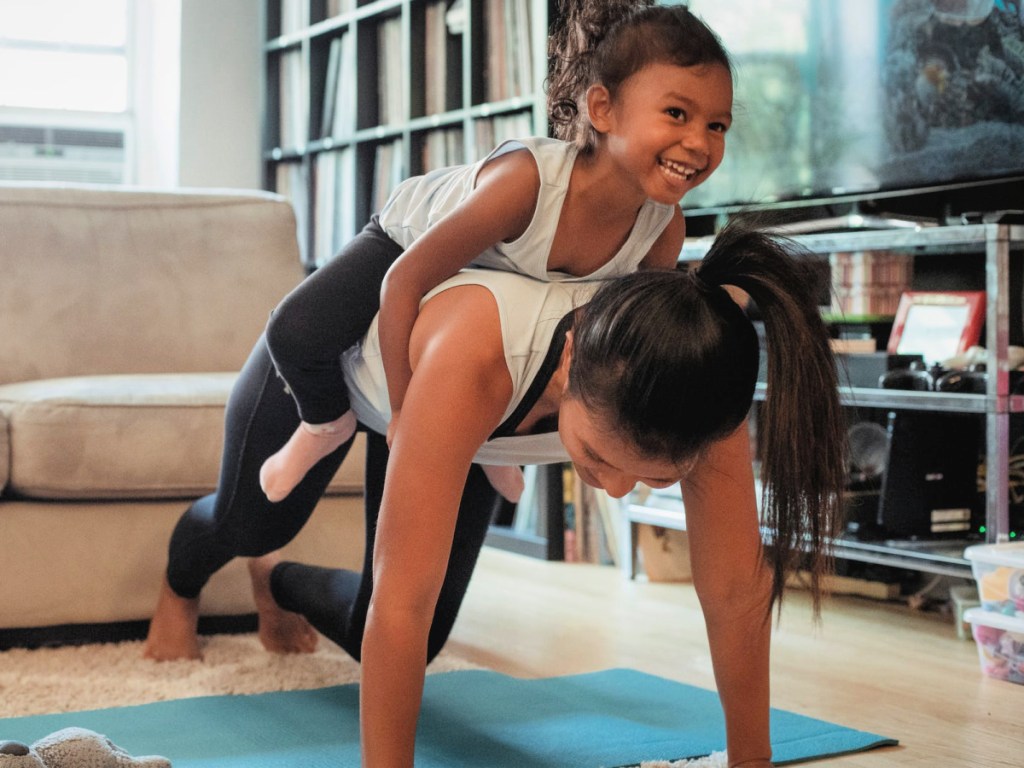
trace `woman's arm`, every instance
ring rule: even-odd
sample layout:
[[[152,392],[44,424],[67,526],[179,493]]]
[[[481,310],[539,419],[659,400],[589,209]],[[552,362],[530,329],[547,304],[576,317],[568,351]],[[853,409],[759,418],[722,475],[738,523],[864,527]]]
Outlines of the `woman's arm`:
[[[392,443],[374,551],[373,590],[362,647],[361,728],[364,766],[375,768],[412,767],[414,739],[422,692],[428,635],[448,561],[455,523],[467,474],[475,453],[500,421],[512,395],[512,383],[504,359],[497,307],[492,294],[479,286],[463,286],[444,291],[425,305],[416,322],[410,348],[414,368],[402,418]]]
[[[416,240],[396,261],[387,274],[382,287],[379,326],[380,346],[393,415],[400,412],[412,373],[409,362],[409,342],[422,297],[497,242],[515,239],[526,229],[534,215],[539,187],[539,172],[532,155],[524,150],[501,155],[480,170],[474,191],[455,209]]]
[[[730,436],[713,445],[682,484],[694,584],[705,616],[715,678],[725,717],[729,766],[770,766],[769,709],[769,668],[771,575],[763,560],[746,422]]]

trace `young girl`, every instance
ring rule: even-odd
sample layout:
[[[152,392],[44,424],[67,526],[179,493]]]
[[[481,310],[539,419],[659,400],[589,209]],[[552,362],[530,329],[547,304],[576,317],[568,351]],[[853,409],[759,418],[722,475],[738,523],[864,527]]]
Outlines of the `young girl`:
[[[478,164],[442,169],[401,183],[384,208],[342,253],[284,299],[267,326],[267,342],[275,367],[296,401],[302,422],[285,446],[267,460],[260,472],[261,487],[272,502],[282,500],[316,463],[351,437],[357,422],[348,405],[338,360],[341,353],[359,340],[380,307],[380,340],[389,392],[391,435],[396,428],[410,377],[409,337],[424,294],[468,264],[524,273],[540,280],[602,279],[644,268],[674,268],[686,232],[678,201],[719,167],[731,118],[732,80],[730,58],[713,32],[683,6],[651,6],[649,0],[570,0],[562,4],[563,23],[552,39],[548,103],[558,139],[533,138],[504,143]],[[494,487],[515,502],[522,482],[518,467],[484,467]],[[396,260],[388,241],[404,249]]]

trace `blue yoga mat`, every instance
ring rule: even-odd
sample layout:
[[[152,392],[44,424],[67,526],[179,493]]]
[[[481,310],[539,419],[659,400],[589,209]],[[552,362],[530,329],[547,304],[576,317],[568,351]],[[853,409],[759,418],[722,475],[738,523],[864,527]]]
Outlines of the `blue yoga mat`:
[[[716,693],[632,670],[616,669],[601,672],[544,679],[524,680],[484,670],[459,671],[427,676],[417,742],[417,768],[606,768],[632,766],[646,760],[674,760],[696,757],[724,749],[724,725]],[[211,696],[83,712],[0,719],[0,740],[33,741],[62,728],[76,726],[101,732],[134,755],[159,754],[171,759],[174,768],[333,768],[359,766],[357,684],[318,689],[232,696]],[[897,744],[896,740],[779,710],[772,710],[771,728],[775,762],[785,764]]]

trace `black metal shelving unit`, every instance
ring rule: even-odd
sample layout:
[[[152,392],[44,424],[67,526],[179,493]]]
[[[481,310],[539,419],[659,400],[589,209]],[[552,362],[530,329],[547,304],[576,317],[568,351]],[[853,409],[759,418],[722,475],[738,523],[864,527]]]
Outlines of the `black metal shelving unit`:
[[[1010,534],[1009,465],[1010,461],[1010,415],[1024,413],[1024,396],[1011,392],[1007,357],[1010,335],[1010,258],[1019,258],[1024,246],[1024,225],[993,222],[947,226],[922,226],[792,236],[812,253],[824,255],[836,252],[882,250],[908,252],[924,258],[934,254],[983,255],[987,291],[985,337],[988,375],[985,394],[917,392],[844,386],[840,392],[842,404],[853,407],[977,414],[983,417],[985,425],[986,490],[985,497],[985,541],[992,543],[1006,541]],[[916,571],[971,578],[971,567],[962,550],[973,541],[949,539],[860,541],[843,538],[835,541],[836,557]],[[680,498],[653,493],[643,499],[634,499],[627,507],[627,545],[626,570],[631,577],[635,572],[635,527],[641,523],[685,530],[685,510]],[[701,260],[711,245],[711,236],[687,241],[681,259],[689,261]],[[759,383],[756,398],[763,399],[767,386]]]

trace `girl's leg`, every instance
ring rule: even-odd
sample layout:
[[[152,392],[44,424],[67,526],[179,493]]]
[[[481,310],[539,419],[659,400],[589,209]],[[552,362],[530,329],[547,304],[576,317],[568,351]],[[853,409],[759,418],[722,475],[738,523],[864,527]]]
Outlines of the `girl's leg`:
[[[301,428],[295,429],[281,449],[267,460],[260,472],[261,486],[269,499],[276,502],[286,497],[310,468],[352,436],[357,422],[351,412],[340,362],[342,353],[363,338],[379,308],[380,289],[386,272],[403,250],[372,220],[337,256],[306,279],[283,300],[270,319],[267,330],[268,347],[278,372],[288,385],[302,420]]]
[[[271,504],[262,493],[258,481],[259,468],[268,455],[286,439],[299,422],[293,403],[276,374],[262,337],[244,366],[230,396],[225,415],[225,442],[217,491],[192,503],[179,521],[171,537],[166,580],[150,630],[146,654],[160,659],[197,655],[198,644],[195,634],[199,594],[210,577],[235,556],[266,557],[288,542],[299,532],[309,517],[348,450],[350,441],[314,468],[283,504]],[[254,585],[260,584],[258,569],[254,574]]]
[[[322,633],[358,660],[361,655],[361,645],[371,593],[372,556],[377,518],[379,514],[388,451],[383,436],[368,432],[367,453],[366,509],[367,524],[366,551],[362,573],[285,562],[272,571],[271,586],[273,597],[285,609],[303,614]],[[498,500],[497,494],[475,464],[469,474],[458,515],[447,572],[439,597],[428,641],[428,660],[436,656],[448,638],[464,596]]]
[[[505,499],[512,503],[518,503],[525,488],[524,472],[517,466],[491,465],[480,465],[490,483]]]
[[[267,459],[260,468],[259,479],[262,491],[270,502],[275,503],[285,499],[313,466],[353,436],[358,422],[352,410],[347,410],[340,418],[324,424],[312,424],[302,421],[281,448]]]

